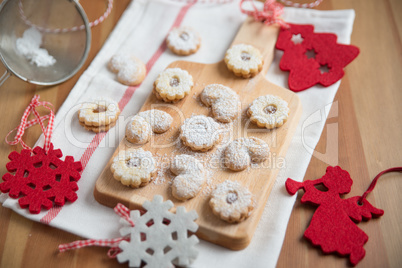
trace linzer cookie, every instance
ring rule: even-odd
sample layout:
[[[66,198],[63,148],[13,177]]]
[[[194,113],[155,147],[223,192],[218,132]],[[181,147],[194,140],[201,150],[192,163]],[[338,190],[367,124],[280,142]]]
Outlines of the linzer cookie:
[[[139,85],[144,79],[146,75],[146,69],[145,65],[142,61],[135,57],[131,55],[119,54],[115,54],[110,60],[108,64],[108,68],[113,72],[117,74],[117,80],[121,83],[125,85],[132,86]]]
[[[170,50],[174,53],[178,55],[184,55],[182,56],[193,54],[197,52],[201,44],[201,39],[198,33],[193,29],[189,27],[185,27],[174,28],[169,34],[166,40],[167,45]]]
[[[268,158],[269,152],[269,147],[267,143],[260,139],[254,137],[250,138],[240,138],[231,142],[225,150],[224,155],[225,166],[234,171],[240,171],[245,169],[249,166],[251,162],[255,163],[259,163],[264,161]]]
[[[153,92],[157,98],[166,102],[175,102],[180,100],[184,98],[190,92],[194,85],[192,76],[185,70],[178,68],[169,68],[160,73],[154,83],[154,88]]]
[[[130,122],[126,125],[126,129],[125,134],[128,141],[134,144],[143,144],[147,143],[150,139],[152,133],[158,133],[158,134],[166,132],[170,127],[174,119],[167,113],[163,111],[153,109],[146,111],[142,112],[133,117]]]
[[[229,70],[233,72],[237,76],[245,78],[253,77],[257,74],[262,70],[263,62],[262,56],[259,50],[251,45],[241,44],[237,44],[228,49],[226,52],[224,60]]]
[[[231,89],[230,88],[220,84],[213,84],[206,86],[201,94],[201,101],[207,106],[212,108],[212,113],[214,118],[220,122],[227,123],[233,121],[237,116],[241,105],[239,97],[236,92]]]
[[[128,149],[119,153],[113,160],[113,162],[111,166],[111,170],[115,179],[119,181],[124,185],[134,188],[142,187],[149,183],[149,182],[156,172],[156,164],[151,152],[142,150],[144,149],[138,149]]]
[[[217,144],[221,141],[222,137],[222,130],[219,124],[215,122],[213,118],[202,115],[196,115],[186,119],[183,124],[180,128],[180,137],[183,143],[190,148],[195,151],[207,151],[213,148]]]
[[[246,188],[242,186],[237,182],[227,180],[217,186],[211,195],[211,200],[210,198],[209,204],[214,214],[224,221],[231,223],[235,223],[243,221],[250,216],[255,206],[255,201],[253,196],[250,191]]]
[[[115,123],[118,118],[120,111],[118,103],[111,99],[107,98],[98,98],[91,101],[86,102],[82,104],[78,112],[78,116],[80,124],[85,127],[85,129],[96,132],[100,132],[108,130],[115,125]]]
[[[277,96],[271,95],[264,95],[266,96],[261,96],[255,99],[250,106],[247,112],[249,116],[251,121],[256,124],[260,127],[264,127],[268,129],[276,128],[282,126],[287,120],[289,112],[288,103]]]
[[[203,171],[203,167],[202,163],[192,156],[184,154],[175,157],[171,164],[171,170],[177,177],[173,180],[172,187],[172,195],[176,198],[183,201],[195,197],[200,191],[205,181],[205,175]]]

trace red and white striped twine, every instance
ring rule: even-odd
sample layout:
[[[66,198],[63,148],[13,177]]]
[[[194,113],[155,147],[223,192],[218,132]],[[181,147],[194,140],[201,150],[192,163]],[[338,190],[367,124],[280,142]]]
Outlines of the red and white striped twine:
[[[52,104],[48,102],[44,101],[40,102],[39,100],[40,96],[36,94],[32,99],[29,105],[25,110],[23,116],[22,116],[20,125],[16,128],[10,131],[7,135],[5,139],[6,143],[13,145],[20,143],[24,149],[33,150],[22,141],[22,137],[26,129],[36,124],[40,124],[45,139],[44,148],[47,153],[49,149],[54,126],[54,114]],[[50,114],[41,117],[36,109],[36,107],[42,106],[49,110]],[[17,130],[17,134],[15,136],[13,141],[8,141],[8,137],[13,131]],[[36,118],[29,121],[27,121],[28,117],[32,112]],[[43,121],[49,119],[46,129],[44,126]]]
[[[254,0],[241,0],[239,6],[240,4],[240,8],[241,12],[250,16],[253,16],[256,21],[261,21],[268,25],[274,24],[278,24],[282,27],[288,28],[288,24],[280,17],[283,13],[283,5],[279,3],[274,0],[266,0],[264,3],[263,8],[264,9],[260,10],[255,6],[254,1]],[[251,2],[251,6],[253,7],[253,11],[249,10],[243,9],[243,3],[245,2]]]
[[[118,238],[114,239],[97,239],[79,240],[71,243],[59,245],[59,252],[64,252],[68,250],[75,249],[77,249],[90,246],[113,247],[117,247],[120,242],[128,239],[122,238]]]
[[[73,249],[77,249],[85,247],[92,246],[110,247],[107,255],[111,258],[115,258],[118,253],[122,252],[118,246],[121,241],[129,241],[129,237],[120,237],[122,238],[108,239],[97,239],[79,240],[71,243],[59,245],[59,252],[62,252]],[[134,227],[134,223],[130,217],[130,210],[119,202],[114,209],[114,210],[119,216],[125,220],[130,223],[130,225]]]
[[[280,3],[275,0],[266,0],[263,5],[263,9],[259,10],[255,5],[253,0],[240,0],[240,8],[241,12],[250,16],[253,16],[257,21],[261,21],[268,25],[275,24],[279,24],[282,28],[287,28],[290,26],[280,17],[283,13],[284,6]],[[324,0],[317,0],[311,3],[305,4],[296,3],[292,1],[288,0],[279,0],[283,3],[289,6],[300,8],[312,8],[317,6]],[[253,10],[247,10],[243,8],[243,2],[251,2],[251,7],[252,5]]]
[[[85,25],[76,26],[69,28],[59,28],[51,29],[35,25],[26,17],[24,12],[23,9],[23,5],[21,0],[19,2],[19,11],[22,18],[27,25],[34,27],[40,31],[42,32],[49,33],[64,33],[77,31],[85,29]],[[108,6],[104,14],[94,21],[93,22],[89,22],[89,26],[92,27],[96,26],[101,23],[108,17],[112,10],[113,6],[113,0],[108,0]]]
[[[115,207],[114,209],[115,213],[127,221],[133,227],[135,226],[134,223],[130,217],[130,210],[126,207],[120,203],[118,203]]]
[[[189,3],[193,3],[197,2],[197,4],[225,4],[233,2],[235,0],[167,0],[173,2]]]
[[[288,0],[281,0],[279,1],[288,6],[299,8],[313,8],[317,6],[322,3],[323,0],[317,0],[313,2],[309,3],[303,3],[305,4],[298,3]]]

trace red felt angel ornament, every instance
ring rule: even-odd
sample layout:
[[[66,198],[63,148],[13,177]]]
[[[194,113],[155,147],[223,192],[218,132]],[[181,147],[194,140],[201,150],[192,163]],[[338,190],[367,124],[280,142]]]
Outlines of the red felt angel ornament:
[[[338,166],[334,167],[329,166],[326,171],[325,175],[319,179],[300,182],[295,181],[289,178],[286,182],[286,188],[289,194],[293,195],[300,189],[305,190],[300,202],[316,206],[318,207],[314,214],[310,223],[303,236],[315,245],[321,247],[324,253],[328,253],[335,252],[343,256],[349,256],[351,264],[356,265],[365,255],[364,245],[368,240],[368,236],[355,224],[365,220],[369,220],[373,217],[378,217],[383,215],[384,211],[375,207],[369,203],[366,197],[374,188],[379,177],[385,173],[396,171],[402,171],[402,167],[389,169],[377,175],[368,189],[362,196],[357,196],[345,199],[341,199],[340,195],[349,193],[353,182],[348,172],[342,169]],[[315,186],[322,185],[325,190],[320,190]]]

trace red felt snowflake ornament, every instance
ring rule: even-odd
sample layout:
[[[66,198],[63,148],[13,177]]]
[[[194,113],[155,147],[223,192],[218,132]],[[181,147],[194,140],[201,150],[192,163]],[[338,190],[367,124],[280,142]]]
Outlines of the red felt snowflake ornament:
[[[332,85],[343,77],[344,73],[343,68],[359,55],[359,48],[351,45],[345,45],[337,43],[337,35],[330,33],[314,33],[314,27],[311,25],[303,25],[289,24],[290,28],[282,28],[276,44],[276,48],[285,51],[280,62],[280,69],[284,71],[290,71],[288,83],[290,89],[296,92],[304,90],[318,84],[320,84],[326,87]]]
[[[41,207],[49,209],[53,206],[53,202],[59,206],[63,206],[66,200],[72,202],[76,201],[78,187],[76,182],[80,179],[80,173],[82,166],[80,162],[74,162],[73,157],[67,156],[65,160],[61,160],[62,154],[60,149],[54,150],[52,143],[47,154],[44,149],[38,146],[33,149],[33,153],[28,149],[24,149],[19,153],[15,151],[11,152],[9,156],[10,161],[6,166],[8,172],[3,177],[3,181],[0,185],[0,190],[4,193],[8,192],[10,197],[17,198],[22,197],[18,200],[21,208],[29,207],[29,211],[34,214],[40,213]]]
[[[42,208],[49,209],[54,205],[63,206],[66,201],[74,202],[77,198],[76,192],[78,189],[77,182],[81,176],[80,172],[82,168],[81,162],[75,162],[73,156],[66,156],[64,160],[60,159],[63,155],[60,149],[54,149],[53,145],[50,141],[53,125],[54,114],[52,110],[48,107],[46,102],[39,102],[39,96],[35,96],[26,110],[22,119],[16,137],[13,142],[6,141],[11,144],[21,143],[24,148],[20,153],[14,151],[9,154],[10,161],[6,166],[8,172],[2,176],[3,181],[0,185],[0,191],[4,193],[8,193],[11,198],[19,198],[19,203],[22,208],[29,208],[29,212],[33,214],[39,214]],[[45,135],[45,144],[44,148],[37,146],[33,150],[23,143],[21,139],[25,129],[36,124],[40,124]],[[49,116],[40,117],[35,108],[40,105],[43,105],[51,111]],[[30,121],[26,121],[31,110],[35,114],[36,118]],[[47,119],[50,119],[46,130],[42,122]]]

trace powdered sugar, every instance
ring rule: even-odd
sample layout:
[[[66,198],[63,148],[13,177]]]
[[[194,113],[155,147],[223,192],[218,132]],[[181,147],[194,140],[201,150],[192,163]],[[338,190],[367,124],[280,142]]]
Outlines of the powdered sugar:
[[[133,81],[137,79],[138,79],[139,74],[139,70],[138,66],[135,62],[131,61],[127,61],[126,66],[125,64],[124,68],[121,68],[117,76],[119,80],[123,81],[127,81],[128,84]]]
[[[147,143],[150,139],[151,135],[151,131],[157,133],[163,133],[167,131],[174,119],[166,112],[154,109],[142,112],[133,117],[131,121],[126,125],[126,139],[132,143],[137,144],[143,144]]]
[[[227,180],[217,186],[211,195],[210,205],[212,209],[214,214],[218,216],[223,220],[230,222],[238,222],[242,221],[251,215],[251,213],[255,206],[255,202],[253,196],[250,191],[239,184],[238,182],[234,181]]]
[[[228,49],[225,56],[225,60],[227,64],[233,66],[233,69],[237,69],[243,72],[248,72],[251,70],[258,70],[262,63],[262,57],[259,50],[250,45],[243,44],[233,45],[230,49]]]
[[[192,157],[197,160],[201,164],[205,180],[201,190],[197,195],[205,198],[209,198],[209,196],[216,184],[214,174],[226,169],[224,165],[223,153],[225,148],[224,144],[217,144],[214,149],[204,152],[197,152],[192,150],[181,142],[177,142],[173,151],[168,154],[156,154],[154,156],[157,160],[157,164],[158,172],[151,184],[157,187],[160,185],[171,184],[175,177],[173,173],[170,169],[171,164],[177,155],[182,155],[184,154]],[[227,124],[219,124],[222,130],[223,142],[229,138],[229,129],[233,127],[231,123]]]
[[[151,127],[149,123],[142,117],[138,115],[135,115],[129,123],[127,123],[125,131],[125,136],[128,141],[135,144],[144,144],[148,142],[150,138],[151,132]]]
[[[238,114],[241,105],[239,97],[233,90],[228,87],[218,84],[213,84],[206,86],[201,94],[201,100],[207,107],[212,106],[212,112],[215,118],[216,119],[221,122],[229,122],[233,120]]]
[[[146,70],[144,63],[142,61],[131,55],[127,55],[123,53],[120,53],[113,56],[110,60],[108,64],[109,68],[112,72],[117,73],[117,77],[118,81],[126,85],[136,85],[140,84],[143,80],[145,76]]]
[[[205,151],[210,149],[221,140],[221,136],[222,132],[220,125],[211,118],[204,115],[196,115],[186,119],[180,129],[180,137],[184,144],[188,146],[192,149],[198,151]]]
[[[120,110],[117,102],[109,98],[99,97],[90,101],[83,103],[78,113],[79,120],[83,123],[88,126],[103,126],[108,125],[115,122],[120,114]]]
[[[194,84],[192,77],[187,71],[179,68],[169,68],[160,73],[155,82],[155,90],[159,97],[166,101],[173,101],[181,99],[185,97],[191,90]],[[172,79],[174,79],[178,82],[171,85]]]
[[[250,138],[240,138],[231,142],[225,151],[225,165],[232,170],[237,171],[243,170],[249,166],[250,162],[257,163],[265,161],[268,157],[269,153],[269,146],[264,141],[254,137]]]
[[[145,151],[141,148],[139,149],[128,149],[119,153],[113,160],[113,162],[111,166],[111,170],[115,179],[119,181],[124,185],[129,186],[135,188],[145,185],[149,182],[156,170],[156,164],[151,152]]]
[[[173,121],[173,118],[167,113],[163,111],[154,109],[152,109],[147,111],[141,112],[137,115],[143,117],[150,125],[152,127],[152,131],[156,133],[163,133],[167,131],[170,127]]]
[[[176,155],[172,162],[171,167],[172,172],[178,176],[173,180],[172,188],[172,192],[173,196],[180,200],[186,200],[192,198],[197,195],[200,191],[205,181],[205,175],[203,171],[203,166],[195,157],[185,154],[180,155]]]
[[[277,96],[271,95],[265,95],[257,98],[253,101],[249,108],[248,113],[252,122],[256,123],[258,126],[263,127],[270,129],[281,126],[287,121],[288,116],[289,112],[288,103]]]
[[[167,43],[170,49],[174,52],[180,54],[189,54],[193,53],[197,50],[201,43],[201,39],[198,33],[193,29],[189,27],[182,27],[178,28],[174,28],[169,34],[167,38]]]
[[[22,37],[17,39],[16,44],[16,49],[19,54],[24,56],[31,64],[34,64],[39,67],[46,67],[54,65],[56,63],[56,59],[48,53],[49,52],[45,49],[39,47],[42,45],[42,35],[36,28],[32,27],[26,30],[25,30]]]

